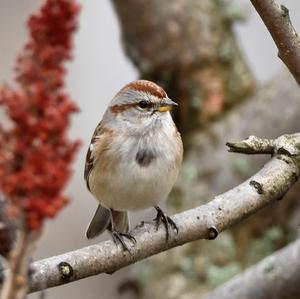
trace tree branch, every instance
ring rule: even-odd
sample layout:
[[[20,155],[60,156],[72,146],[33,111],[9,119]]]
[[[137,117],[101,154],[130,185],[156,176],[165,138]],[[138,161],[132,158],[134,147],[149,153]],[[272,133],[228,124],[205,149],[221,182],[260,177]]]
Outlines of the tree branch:
[[[221,193],[238,184],[260,169],[262,164],[265,159],[261,156],[252,157],[227,154],[219,144],[224,144],[231,139],[240,140],[250,135],[263,136],[270,138],[275,138],[283,134],[300,131],[300,122],[299,87],[291,77],[287,71],[282,71],[274,77],[269,84],[260,89],[255,95],[234,108],[221,119],[209,125],[206,129],[201,132],[195,133],[190,137],[188,150],[186,153],[182,171],[178,181],[175,187],[178,192],[174,192],[173,197],[183,205],[193,207],[199,202],[199,198],[203,203],[214,196]],[[236,161],[241,161],[245,162],[245,168],[241,170],[236,167]],[[180,199],[176,194],[180,194]]]
[[[177,212],[189,209],[207,202],[216,196],[239,184],[261,169],[262,165],[268,160],[268,156],[260,155],[251,156],[245,155],[229,154],[224,151],[224,145],[227,141],[236,140],[241,140],[250,135],[263,136],[269,138],[275,138],[283,134],[295,132],[300,132],[300,122],[299,87],[287,70],[281,70],[267,85],[263,87],[252,97],[235,107],[222,118],[211,124],[201,132],[195,132],[188,138],[189,145],[179,178],[168,201],[169,206]],[[161,289],[168,290],[170,280],[162,280],[162,273],[167,273],[170,279],[174,277],[180,277],[179,297],[187,292],[193,297],[200,298],[199,292],[210,289],[208,283],[201,286],[195,287],[195,281],[200,277],[208,277],[216,257],[217,246],[210,242],[205,246],[213,249],[204,260],[208,262],[208,267],[198,267],[196,262],[203,253],[203,246],[199,244],[188,244],[186,250],[174,250],[164,253],[162,257],[153,257],[151,263],[144,263],[135,267],[135,277],[141,286],[144,297],[167,298],[167,294],[161,294]],[[287,194],[283,202],[273,204],[266,209],[261,210],[243,224],[228,232],[235,241],[232,249],[238,252],[238,265],[243,266],[245,261],[253,254],[250,248],[255,241],[253,236],[264,235],[264,232],[274,226],[290,227],[290,220],[297,218],[298,202],[300,187],[300,181]],[[184,275],[185,271],[179,273],[177,265],[179,259],[183,259],[190,265],[191,275]],[[168,259],[168,265],[163,265],[160,259]],[[228,263],[237,261],[232,256]]]
[[[206,296],[202,299],[237,299],[241,298],[246,299],[271,299],[294,298],[300,298],[300,269],[299,265],[300,255],[300,238],[298,240],[292,243],[264,259],[256,265],[251,267],[241,274],[238,275],[229,281],[222,285]]]
[[[273,140],[267,139],[262,139],[258,137],[254,136],[249,136],[249,138],[240,142],[233,143],[229,142],[225,143],[229,148],[230,153],[231,152],[235,152],[247,154],[273,154],[274,147],[274,143]]]
[[[291,22],[288,9],[284,5],[279,5],[273,0],[250,0],[265,24],[278,48],[278,55],[281,59],[286,65],[296,80],[299,85],[300,83],[300,40]]]
[[[144,223],[135,228],[132,232],[137,241],[136,245],[128,244],[131,253],[125,252],[111,241],[104,242],[50,258],[35,262],[32,266],[33,272],[31,284],[31,292],[41,290],[102,273],[110,273],[150,256],[180,245],[203,238],[210,239],[217,237],[218,233],[251,215],[271,202],[282,197],[296,181],[300,173],[299,155],[300,151],[300,134],[293,134],[286,138],[285,148],[294,148],[298,155],[277,154],[256,174],[240,185],[216,197],[209,203],[175,215],[173,219],[179,227],[179,235],[173,235],[169,242],[165,242],[165,229],[161,226],[157,231],[153,223]]]
[[[292,135],[286,134],[274,140],[270,139],[263,139],[255,136],[251,136],[243,141],[234,143],[228,142],[226,144],[229,148],[229,152],[234,152],[248,154],[285,154],[289,156],[298,155],[299,153],[298,144],[296,140],[300,138],[300,132]],[[296,143],[293,142],[296,141]]]

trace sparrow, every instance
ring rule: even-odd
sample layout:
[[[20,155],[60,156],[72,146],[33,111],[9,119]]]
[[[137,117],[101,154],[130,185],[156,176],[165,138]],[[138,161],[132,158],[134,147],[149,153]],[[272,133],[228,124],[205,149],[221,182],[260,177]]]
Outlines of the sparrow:
[[[181,137],[171,116],[170,110],[178,104],[169,98],[164,90],[155,83],[145,80],[137,80],[128,84],[119,91],[110,102],[103,118],[97,126],[92,137],[90,145],[87,152],[84,173],[84,178],[88,189],[99,202],[97,209],[85,233],[88,239],[96,237],[107,229],[111,232],[114,241],[121,244],[124,250],[128,250],[124,237],[135,242],[135,238],[129,233],[129,225],[128,212],[154,207],[158,213],[155,219],[157,228],[162,222],[166,229],[166,239],[169,240],[169,227],[178,232],[178,228],[173,220],[166,215],[158,205],[160,201],[165,200],[170,192],[176,180],[182,162],[183,148]]]

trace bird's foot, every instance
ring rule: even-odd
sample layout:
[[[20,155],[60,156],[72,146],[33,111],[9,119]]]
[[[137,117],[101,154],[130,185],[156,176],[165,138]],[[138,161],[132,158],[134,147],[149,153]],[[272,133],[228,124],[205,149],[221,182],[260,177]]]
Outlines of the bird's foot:
[[[170,227],[172,227],[172,229],[176,231],[177,235],[178,233],[178,228],[175,222],[168,216],[157,206],[155,206],[156,212],[157,210],[157,215],[155,219],[153,220],[156,222],[156,226],[157,230],[159,226],[162,222],[164,224],[166,231],[166,239],[168,242],[169,238],[170,232]]]
[[[129,233],[121,233],[115,230],[114,229],[111,233],[113,240],[116,244],[121,244],[122,247],[124,251],[128,251],[130,254],[130,251],[124,239],[125,238],[129,239],[131,242],[136,243],[136,239]]]

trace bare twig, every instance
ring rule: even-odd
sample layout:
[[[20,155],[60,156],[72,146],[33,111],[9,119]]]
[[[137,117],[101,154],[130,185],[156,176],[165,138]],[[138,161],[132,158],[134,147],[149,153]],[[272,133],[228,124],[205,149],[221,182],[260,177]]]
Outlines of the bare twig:
[[[240,142],[233,143],[229,142],[225,143],[229,148],[230,153],[231,152],[235,152],[247,154],[273,154],[274,147],[274,143],[273,140],[267,139],[262,139],[258,137],[254,136],[249,136],[249,138]]]
[[[249,268],[243,273],[238,275],[203,298],[204,299],[237,299],[241,298],[246,299],[271,299],[294,298],[300,298],[300,269],[299,265],[300,255],[300,239],[299,239],[264,259],[256,265]]]
[[[1,299],[24,299],[28,290],[28,270],[29,260],[31,256],[32,252],[32,248],[37,235],[36,233],[25,233],[23,230],[19,229],[16,234],[16,239],[15,244],[9,255],[7,262],[8,269],[6,271],[3,286],[1,289],[0,296]]]
[[[289,135],[291,134],[285,134],[274,140],[272,139],[263,139],[255,136],[251,136],[243,141],[234,143],[228,142],[226,144],[229,148],[229,152],[234,152],[246,154],[285,154],[289,156],[298,155],[300,146],[299,142],[300,138],[300,133]]]
[[[295,156],[279,154],[264,166],[259,172],[243,183],[227,192],[216,197],[209,203],[175,215],[173,219],[179,227],[179,235],[173,235],[170,242],[165,242],[165,232],[162,226],[157,231],[154,224],[143,224],[135,228],[132,232],[137,241],[136,245],[128,244],[131,253],[125,252],[111,241],[108,241],[36,262],[32,265],[33,273],[31,284],[31,292],[56,286],[101,273],[111,273],[128,265],[158,253],[189,242],[203,238],[210,239],[217,237],[218,233],[249,216],[276,199],[280,199],[290,188],[298,178],[300,171],[299,154]],[[300,140],[299,133],[286,138],[286,147],[293,147],[300,152],[299,144]]]
[[[291,22],[288,9],[284,5],[279,5],[273,0],[250,0],[265,24],[278,48],[278,55],[281,59],[286,65],[289,69],[291,73],[300,85],[300,40]]]

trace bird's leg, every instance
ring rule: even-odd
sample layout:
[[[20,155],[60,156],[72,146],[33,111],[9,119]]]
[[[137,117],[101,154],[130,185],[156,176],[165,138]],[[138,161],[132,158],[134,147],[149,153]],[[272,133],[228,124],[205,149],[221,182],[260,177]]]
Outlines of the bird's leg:
[[[124,239],[125,238],[126,238],[135,243],[136,243],[136,239],[129,233],[126,232],[126,233],[118,231],[116,228],[117,225],[116,225],[118,214],[118,212],[113,210],[109,210],[111,211],[111,223],[109,228],[108,229],[110,230],[113,240],[116,244],[120,243],[124,251],[126,251],[130,252],[126,243]]]
[[[130,251],[126,243],[125,242],[124,237],[126,237],[130,238],[127,234],[123,234],[118,232],[119,231],[113,230],[112,229],[111,233],[113,240],[116,244],[120,243],[124,251],[126,251],[130,252]]]
[[[155,219],[154,220],[156,223],[157,230],[159,226],[162,222],[164,224],[166,231],[166,239],[168,242],[169,238],[169,233],[170,225],[178,234],[178,228],[175,222],[162,211],[160,207],[156,206],[155,205],[156,212],[157,210],[157,215]]]

